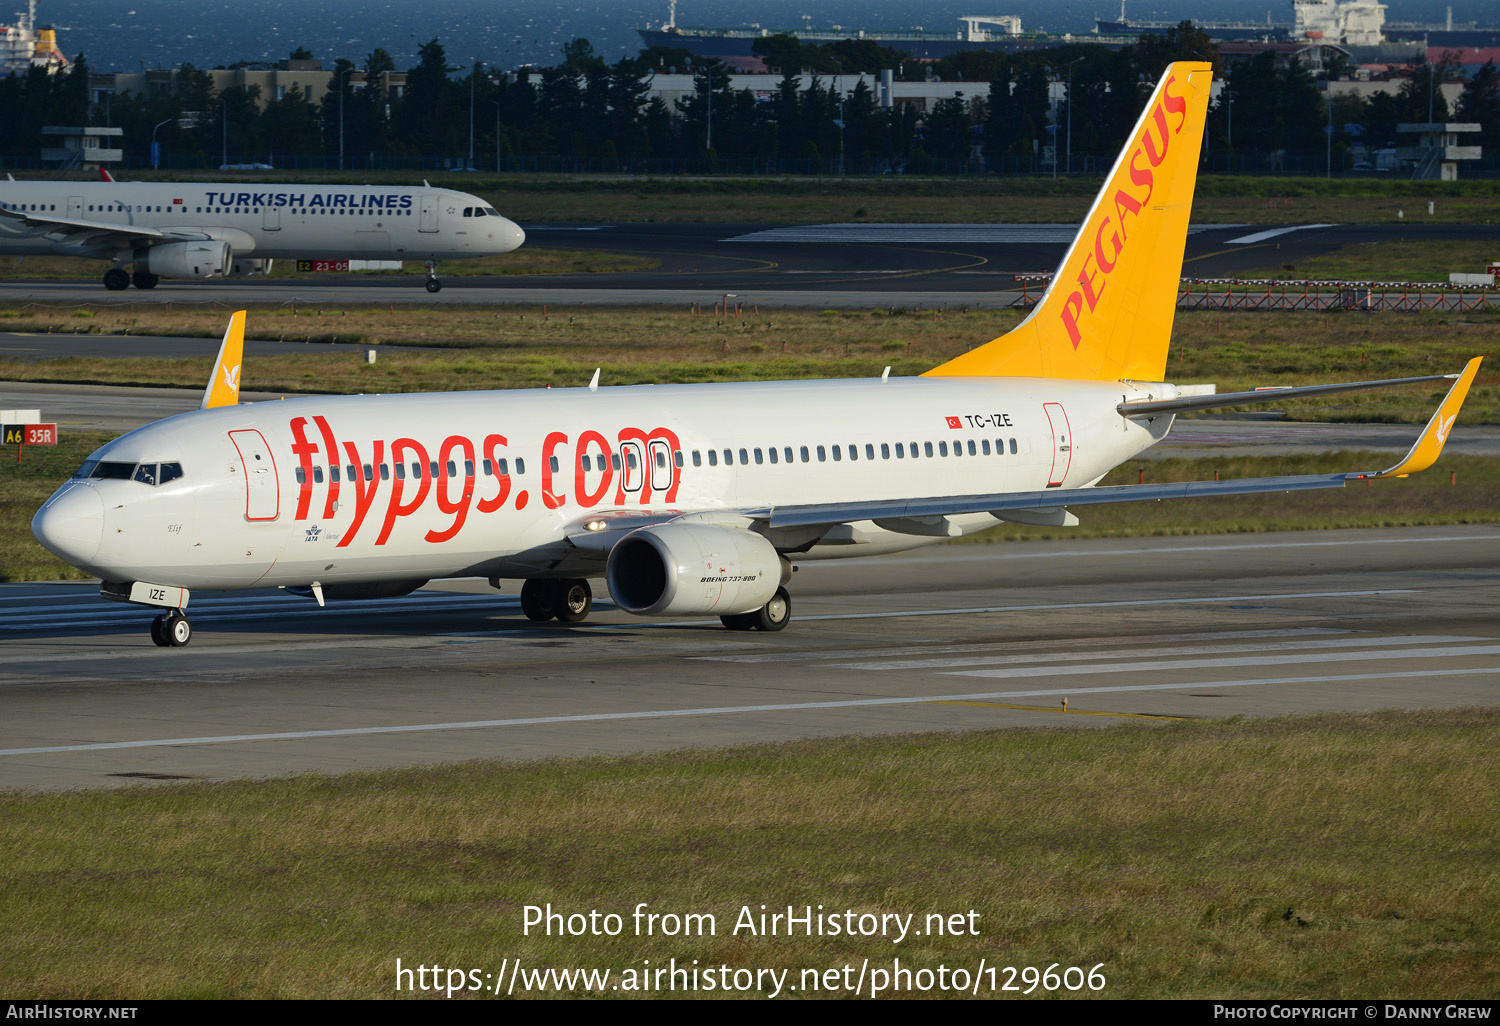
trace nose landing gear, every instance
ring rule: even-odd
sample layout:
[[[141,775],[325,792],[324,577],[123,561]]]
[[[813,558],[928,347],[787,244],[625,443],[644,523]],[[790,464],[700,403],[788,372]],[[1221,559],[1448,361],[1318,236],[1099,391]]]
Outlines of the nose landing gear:
[[[152,640],[158,647],[181,647],[187,645],[192,638],[192,628],[189,619],[179,608],[168,613],[160,615],[153,619],[150,630]]]
[[[427,261],[426,266],[428,274],[428,278],[425,284],[426,290],[430,293],[436,293],[442,290],[442,283],[438,278],[436,272],[436,261]]]

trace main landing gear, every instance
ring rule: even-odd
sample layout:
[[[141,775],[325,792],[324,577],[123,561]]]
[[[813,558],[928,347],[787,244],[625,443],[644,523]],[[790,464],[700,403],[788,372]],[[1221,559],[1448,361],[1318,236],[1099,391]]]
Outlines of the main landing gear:
[[[442,283],[438,278],[436,272],[436,261],[428,261],[426,265],[428,276],[425,286],[426,290],[430,293],[436,293],[442,290]]]
[[[731,630],[757,630],[770,632],[783,630],[790,621],[791,606],[789,592],[783,587],[778,587],[776,593],[766,605],[757,610],[745,613],[725,615],[720,618],[725,627]]]
[[[152,622],[150,631],[152,640],[158,647],[181,647],[188,644],[192,636],[192,628],[189,620],[180,608],[157,616]]]
[[[138,270],[132,273],[127,273],[122,267],[113,267],[103,275],[103,284],[109,291],[123,291],[133,284],[137,289],[148,290],[156,287],[160,279],[159,275],[152,273]]]
[[[531,620],[541,622],[554,619],[567,623],[581,622],[586,619],[592,609],[592,591],[587,579],[569,579],[555,580],[529,579],[522,586],[520,599],[523,613]]]

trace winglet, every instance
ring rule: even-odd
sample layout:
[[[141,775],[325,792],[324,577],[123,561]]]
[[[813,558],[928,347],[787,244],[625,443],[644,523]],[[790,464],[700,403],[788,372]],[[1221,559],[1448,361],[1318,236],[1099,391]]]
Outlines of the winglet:
[[[1350,476],[1374,479],[1401,477],[1427,469],[1437,460],[1455,422],[1460,409],[1479,368],[1482,358],[1477,356],[1468,363],[1411,449],[1401,461],[1386,470],[1372,474],[1359,474]]]
[[[205,391],[201,409],[207,409],[234,405],[238,403],[246,312],[242,310],[234,313],[225,332],[212,375]]]

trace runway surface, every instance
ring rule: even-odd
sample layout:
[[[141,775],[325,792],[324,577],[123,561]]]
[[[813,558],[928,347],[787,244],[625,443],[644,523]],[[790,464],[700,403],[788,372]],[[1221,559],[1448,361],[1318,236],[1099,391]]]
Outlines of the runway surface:
[[[514,759],[644,751],[812,736],[1068,724],[1094,727],[1155,717],[1198,717],[1495,704],[1500,685],[1500,530],[1450,527],[1249,536],[948,547],[899,557],[805,565],[793,580],[794,622],[779,634],[729,632],[707,618],[663,623],[626,617],[601,604],[586,625],[532,624],[520,615],[514,589],[498,595],[481,582],[455,582],[405,599],[329,607],[275,593],[193,597],[195,641],[184,650],[157,650],[145,634],[151,611],[100,601],[89,584],[0,586],[0,788],[91,788],[170,779],[214,780],[491,758]]]
[[[602,251],[645,258],[657,264],[652,271],[473,277],[445,274],[443,291],[433,296],[421,289],[422,274],[193,282],[165,280],[153,291],[106,292],[97,281],[7,281],[0,285],[0,300],[37,303],[200,304],[290,303],[553,304],[711,303],[731,292],[743,304],[829,308],[1009,306],[1024,295],[1017,276],[1051,272],[1078,229],[1076,225],[794,224],[526,224],[528,248]],[[1182,273],[1188,277],[1227,278],[1274,270],[1279,276],[1296,277],[1298,263],[1345,246],[1373,245],[1398,239],[1491,240],[1493,225],[1206,225],[1190,228]]]

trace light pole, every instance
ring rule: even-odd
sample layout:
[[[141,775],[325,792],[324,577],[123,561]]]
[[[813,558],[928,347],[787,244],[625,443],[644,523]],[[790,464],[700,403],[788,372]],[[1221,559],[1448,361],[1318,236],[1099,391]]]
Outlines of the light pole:
[[[174,119],[168,118],[159,123],[153,128],[151,149],[152,157],[152,171],[159,170],[160,154],[159,146],[156,139],[156,133],[158,129]]]
[[[1331,178],[1331,143],[1334,130],[1332,105],[1331,82],[1324,81],[1330,86],[1326,102],[1328,113],[1328,122],[1326,130],[1326,153],[1325,157],[1326,165],[1326,178]]]
[[[480,63],[476,58],[471,66],[470,85],[469,126],[469,145],[467,167],[473,169],[475,156],[474,151],[474,121],[475,99],[475,81]]]
[[[339,156],[338,167],[340,171],[344,170],[345,158],[344,108],[345,83],[348,75],[355,70],[352,65],[339,73]]]
[[[707,88],[707,113],[706,140],[705,151],[712,151],[712,102],[713,68],[712,63],[705,63]]]
[[[845,139],[844,94],[842,90],[842,62],[834,58],[830,58],[838,68],[838,74],[835,81],[835,87],[839,95],[839,116],[838,120],[840,147],[838,169],[838,174],[843,176],[845,161]]]
[[[1072,96],[1071,83],[1073,65],[1083,60],[1083,57],[1079,57],[1067,63],[1068,75],[1068,84],[1067,101],[1068,107],[1067,130],[1067,165],[1070,176],[1072,171],[1071,162],[1071,130]]]
[[[496,174],[501,172],[502,149],[501,142],[501,100],[491,101],[496,108],[495,130],[496,140]]]

